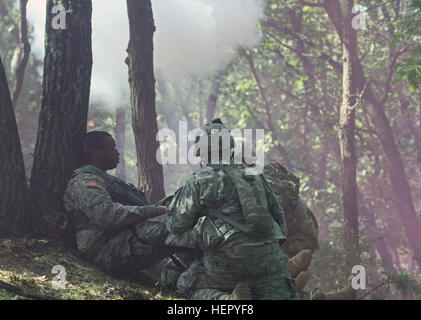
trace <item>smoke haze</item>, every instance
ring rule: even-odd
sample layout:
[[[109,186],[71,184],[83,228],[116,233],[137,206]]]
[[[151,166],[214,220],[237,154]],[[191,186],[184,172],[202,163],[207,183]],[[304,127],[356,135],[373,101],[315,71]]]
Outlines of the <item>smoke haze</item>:
[[[235,55],[236,46],[252,47],[258,43],[261,37],[256,26],[263,13],[261,0],[152,0],[156,29],[154,38],[155,54],[155,67],[162,74],[186,76],[190,75],[209,76],[224,68]],[[128,93],[127,66],[124,62],[127,55],[126,50],[129,37],[129,32],[126,1],[122,0],[93,0],[93,69],[91,89],[91,101],[103,102],[107,106],[117,107],[122,99],[127,101]],[[44,41],[46,0],[28,1],[27,18],[34,26],[34,40],[32,44],[32,49],[39,58],[43,60],[44,52]]]

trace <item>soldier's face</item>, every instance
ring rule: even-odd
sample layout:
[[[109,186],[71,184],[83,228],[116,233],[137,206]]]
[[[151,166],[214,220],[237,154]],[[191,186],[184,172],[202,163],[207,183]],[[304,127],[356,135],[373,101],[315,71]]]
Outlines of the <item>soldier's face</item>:
[[[116,150],[116,145],[114,139],[111,137],[109,137],[105,139],[103,143],[103,147],[100,149],[101,153],[101,164],[104,170],[111,170],[117,167],[117,166],[119,162],[119,153],[117,149]]]

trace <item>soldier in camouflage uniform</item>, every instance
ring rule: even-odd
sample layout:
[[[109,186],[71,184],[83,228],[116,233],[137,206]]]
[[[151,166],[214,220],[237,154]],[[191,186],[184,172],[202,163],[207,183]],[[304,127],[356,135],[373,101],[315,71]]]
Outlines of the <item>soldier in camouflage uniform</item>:
[[[318,223],[312,212],[299,197],[299,187],[300,183],[299,179],[280,164],[276,162],[272,162],[264,167],[264,174],[272,189],[279,198],[285,213],[287,228],[287,239],[283,244],[282,248],[290,258],[296,255],[302,250],[310,250],[314,252],[319,249],[318,240]]]
[[[212,160],[205,162],[206,166],[193,174],[182,188],[178,190],[168,208],[167,228],[169,232],[177,234],[192,229],[203,253],[203,257],[182,274],[178,282],[178,288],[185,293],[190,292],[193,299],[265,299],[299,299],[295,284],[287,270],[288,258],[279,247],[285,240],[285,220],[284,213],[277,198],[262,175],[249,176],[245,174],[246,165],[242,164],[221,164],[221,138],[215,149],[202,149],[199,156]],[[206,135],[200,139],[208,139],[208,146],[211,146],[211,135],[227,128],[217,121],[205,126]],[[229,147],[233,148],[233,139]]]
[[[279,199],[285,214],[286,220],[287,238],[282,246],[282,250],[291,258],[288,264],[288,269],[290,273],[294,278],[307,269],[311,261],[311,253],[318,249],[318,223],[310,209],[308,209],[299,196],[299,179],[280,164],[275,162],[272,162],[264,167],[264,175],[272,189]],[[173,283],[180,273],[179,269],[173,264],[171,260],[167,259],[165,267],[161,268],[168,286],[172,279]],[[305,259],[300,259],[300,251],[302,254],[305,250],[310,256],[305,256]]]
[[[294,175],[283,166],[276,162],[272,162],[264,167],[264,174],[272,189],[278,197],[282,204],[286,216],[287,234],[287,238],[282,247],[283,251],[291,258],[289,263],[288,268],[294,278],[294,260],[301,255],[299,254],[308,251],[314,252],[319,249],[318,240],[318,223],[313,213],[304,203],[299,196],[299,189],[300,183],[299,178]],[[333,293],[325,293],[318,289],[313,289],[309,291],[301,291],[300,295],[302,299],[325,300],[356,300],[356,291],[351,287],[347,287],[340,291]],[[310,266],[311,259],[304,265]],[[310,277],[308,273],[306,281]]]
[[[326,294],[316,288],[310,291],[301,291],[308,279],[310,275],[307,271],[311,261],[311,253],[315,251],[319,248],[318,241],[318,223],[312,212],[303,202],[299,196],[299,179],[280,164],[275,162],[272,162],[264,167],[264,174],[266,179],[280,201],[286,217],[287,234],[287,238],[282,246],[282,250],[291,258],[288,263],[288,270],[292,277],[296,279],[296,285],[302,299],[325,299],[332,300],[355,299],[355,292],[350,286],[337,293]],[[178,287],[182,292],[186,292],[198,273],[203,271],[198,263],[194,263],[178,280]],[[167,259],[165,266],[161,269],[166,278],[167,283],[176,281],[182,271],[175,266],[171,260]],[[203,221],[201,217],[199,224]]]
[[[114,139],[106,132],[95,131],[87,134],[84,143],[84,151],[87,165],[76,170],[68,184],[64,197],[65,208],[72,223],[76,238],[78,251],[86,258],[96,263],[104,269],[119,275],[135,277],[138,271],[150,267],[169,255],[168,249],[161,248],[168,234],[164,223],[165,219],[166,207],[161,205],[150,205],[143,194],[132,185],[128,185],[121,180],[106,173],[107,170],[115,169],[119,161],[119,154],[115,147]]]

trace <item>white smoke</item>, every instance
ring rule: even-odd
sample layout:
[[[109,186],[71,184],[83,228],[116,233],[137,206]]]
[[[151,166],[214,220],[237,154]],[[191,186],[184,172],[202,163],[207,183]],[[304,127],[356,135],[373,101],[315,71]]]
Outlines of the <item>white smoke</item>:
[[[126,51],[129,39],[129,27],[127,13],[126,1],[122,0],[96,0],[92,1],[93,7],[92,20],[93,66],[91,86],[91,101],[97,100],[106,104],[114,108],[121,107],[129,104],[128,68],[124,61],[127,56]]]
[[[253,0],[154,0],[153,5],[156,26],[155,43],[155,65],[166,74],[182,74],[211,75],[224,68],[233,57],[237,46],[252,47],[259,43],[260,37],[257,27],[258,21],[262,17],[263,11],[259,1]]]
[[[33,33],[33,41],[31,41],[31,50],[36,54],[39,59],[43,59],[44,55],[44,41],[45,29],[46,7],[46,0],[38,0],[36,1],[28,1],[27,8],[27,18],[30,24],[32,24],[34,28]],[[15,6],[18,8],[19,4],[17,0]]]
[[[209,76],[224,68],[235,55],[236,46],[252,47],[259,42],[260,36],[256,25],[263,14],[262,0],[152,0],[156,31],[154,38],[155,67],[165,74],[176,75],[187,75],[191,74]],[[114,107],[118,107],[122,97],[128,97],[128,76],[127,65],[123,62],[127,55],[126,50],[129,38],[129,30],[126,4],[126,0],[93,0],[93,69],[91,89],[91,100],[104,102]],[[34,26],[34,40],[31,45],[33,50],[41,60],[44,55],[44,41],[46,0],[33,0],[28,2],[28,19]]]
[[[120,107],[122,103],[126,105],[129,93],[128,82],[128,73],[127,66],[124,62],[127,55],[126,50],[129,38],[129,30],[126,3],[124,0],[93,0],[92,28],[92,37],[93,65],[91,87],[91,101],[101,103],[104,107],[113,108]],[[28,1],[27,15],[29,20],[34,26],[34,40],[32,45],[32,49],[39,58],[43,60],[44,54],[44,40],[46,9],[46,0]]]

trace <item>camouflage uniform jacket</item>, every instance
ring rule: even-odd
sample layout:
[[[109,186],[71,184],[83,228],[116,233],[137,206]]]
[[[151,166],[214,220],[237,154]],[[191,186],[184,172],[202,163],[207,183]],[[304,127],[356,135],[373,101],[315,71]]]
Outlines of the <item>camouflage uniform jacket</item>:
[[[154,205],[136,206],[131,206],[123,205],[112,200],[110,194],[110,181],[117,179],[121,183],[122,181],[117,178],[107,174],[106,173],[107,181],[101,177],[104,173],[99,174],[83,173],[77,174],[72,177],[68,184],[64,197],[65,208],[74,224],[77,242],[77,247],[80,252],[84,254],[91,250],[92,246],[96,245],[101,238],[105,237],[107,241],[102,246],[95,256],[89,258],[109,270],[113,265],[117,264],[124,258],[130,255],[130,249],[128,241],[133,234],[129,227],[134,225],[139,222],[156,215],[156,209]]]
[[[199,170],[190,177],[184,186],[177,191],[167,210],[168,215],[167,224],[168,231],[172,233],[181,233],[191,229],[196,233],[201,249],[206,252],[207,251],[223,250],[231,246],[260,246],[276,241],[272,239],[257,238],[243,232],[220,218],[213,216],[212,213],[217,211],[219,215],[224,215],[241,224],[246,224],[236,188],[228,176],[216,166],[210,165]],[[269,211],[275,221],[281,228],[282,235],[280,241],[283,242],[285,238],[285,220],[283,211],[279,201],[263,177],[263,185],[258,186],[266,197]],[[219,234],[215,236],[214,229],[214,225]]]

